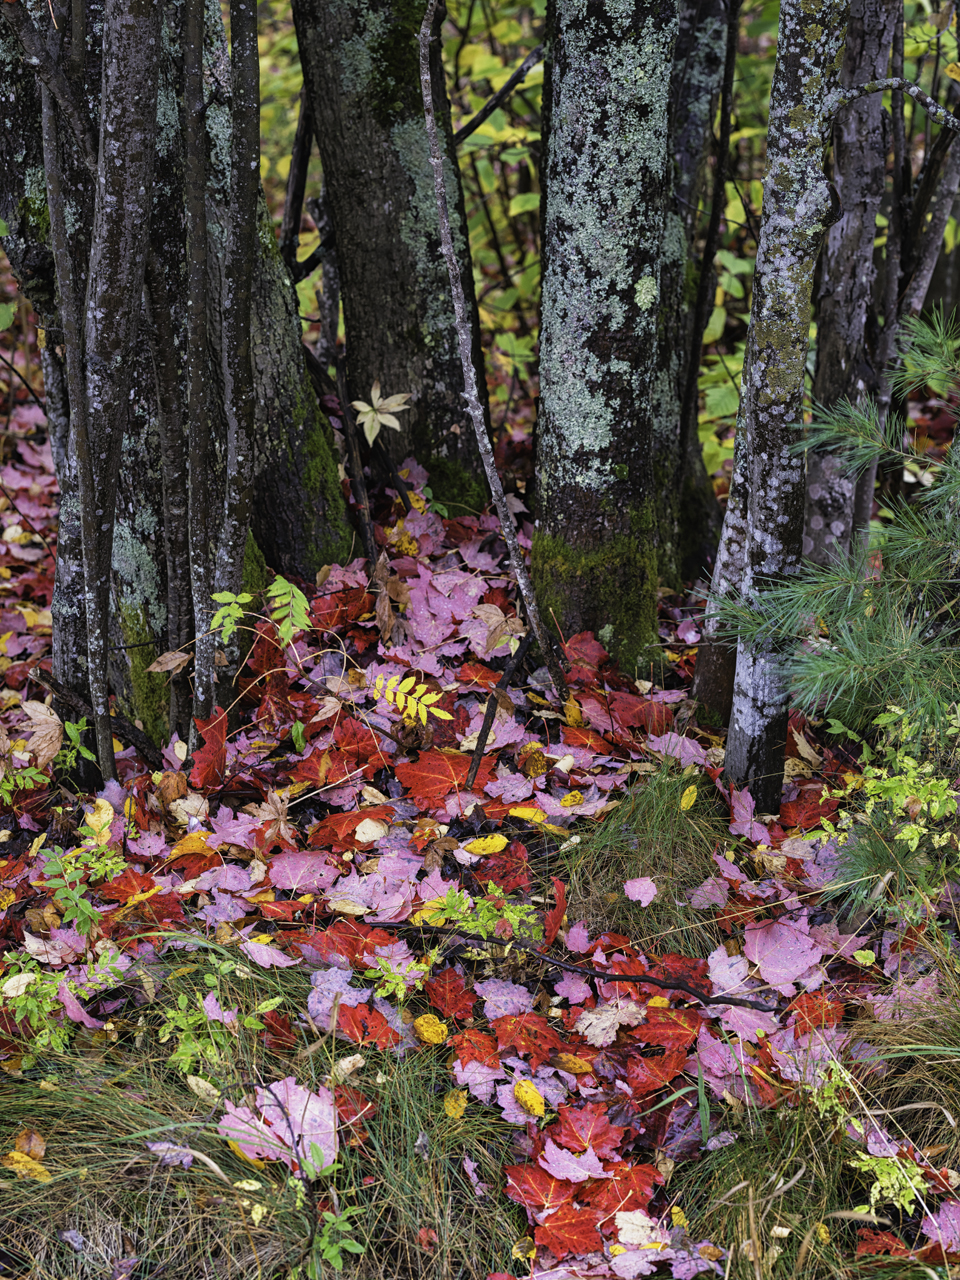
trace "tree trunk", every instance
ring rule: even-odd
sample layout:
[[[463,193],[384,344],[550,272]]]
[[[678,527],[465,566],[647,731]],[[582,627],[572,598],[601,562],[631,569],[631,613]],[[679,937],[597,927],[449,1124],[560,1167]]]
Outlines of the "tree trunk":
[[[433,488],[454,499],[478,495],[479,460],[463,404],[463,378],[458,354],[449,281],[442,256],[419,86],[416,40],[424,7],[397,0],[295,0],[293,7],[305,82],[323,168],[325,197],[336,239],[336,263],[344,311],[348,395],[369,402],[372,385],[379,380],[384,396],[410,392],[412,408],[402,416],[401,430],[382,429],[383,442],[396,462],[413,452],[431,471]],[[483,366],[464,205],[446,95],[437,91],[434,104],[446,152],[448,189],[459,193],[451,214],[456,249],[472,315],[477,368]],[[435,86],[444,85],[439,41],[433,47]],[[480,390],[488,422],[485,384]]]
[[[723,516],[705,468],[697,427],[697,396],[693,396],[684,421],[684,403],[688,380],[699,376],[700,354],[699,333],[694,334],[694,271],[706,270],[714,281],[713,263],[696,264],[694,246],[698,229],[698,209],[722,84],[730,14],[730,0],[682,0],[671,78],[668,152],[670,161],[661,265],[660,373],[655,394],[660,406],[654,433],[654,474],[660,497],[659,524],[663,530],[674,529],[673,539],[664,538],[660,577],[669,581],[696,579],[715,552]]]
[[[833,176],[843,213],[828,231],[821,262],[818,308],[817,355],[813,387],[813,402],[828,409],[844,398],[855,404],[862,396],[876,395],[882,373],[868,340],[868,320],[873,310],[876,219],[884,193],[887,145],[884,133],[882,98],[877,93],[858,100],[839,111],[834,127]],[[807,453],[807,486],[803,555],[823,566],[850,548],[855,505],[856,479],[846,470],[835,452],[812,450]],[[902,0],[852,0],[842,78],[844,86],[854,86],[886,76],[895,27],[902,14]]]
[[[64,102],[44,86],[45,112],[36,73],[22,58],[22,32],[9,22],[10,4],[0,10],[0,59],[8,101],[0,144],[0,212],[11,229],[4,245],[19,281],[45,327],[49,425],[62,499],[54,617],[54,676],[90,702],[91,619],[79,586],[95,561],[81,547],[83,518],[94,505],[109,554],[110,618],[107,632],[109,682],[125,709],[161,740],[175,727],[185,736],[190,714],[205,714],[215,697],[212,645],[198,646],[197,697],[191,707],[187,679],[171,682],[145,670],[160,652],[181,646],[209,626],[214,559],[227,512],[228,446],[222,352],[231,299],[222,266],[239,205],[232,195],[230,66],[220,13],[194,0],[160,11],[148,6],[143,21],[164,23],[160,39],[145,40],[133,50],[146,63],[141,81],[155,77],[157,104],[137,125],[143,146],[154,150],[143,185],[151,196],[145,216],[134,217],[126,194],[109,207],[124,234],[141,234],[143,282],[136,284],[132,318],[115,327],[123,359],[99,359],[101,336],[88,327],[117,304],[114,295],[88,309],[86,343],[68,333],[66,295],[86,279],[118,283],[118,270],[97,268],[104,252],[124,249],[110,228],[92,218],[96,185],[83,156],[83,121],[101,118],[101,19],[99,9],[86,5],[87,49],[78,61],[54,32],[46,4],[16,14],[29,39],[49,40],[53,68],[72,67],[71,93],[84,105],[75,129],[63,85],[48,75]],[[251,493],[251,509],[241,523],[252,526],[257,542],[247,542],[247,527],[234,539],[228,571],[236,591],[262,557],[282,572],[312,577],[323,564],[345,557],[351,543],[328,430],[305,370],[295,303],[266,208],[255,201],[239,215],[252,232],[251,324],[252,440],[234,468]],[[96,505],[82,502],[82,411],[99,401],[116,407],[117,425],[108,438],[119,451],[115,498],[100,484]],[[194,205],[204,214],[202,244],[187,242],[189,194],[185,131],[199,138],[201,167]],[[202,101],[185,101],[183,58],[191,19],[205,70]],[[107,122],[109,139],[132,128],[130,84],[113,99],[124,104],[120,123]],[[124,29],[123,0],[113,0],[116,22],[106,24],[108,41]],[[193,446],[207,423],[210,447],[201,466]],[[205,390],[202,415],[190,392],[191,369]],[[199,507],[210,523],[195,547],[193,533]],[[200,262],[201,287],[187,285],[192,262]],[[69,14],[57,14],[60,32],[70,31]],[[53,252],[59,227],[63,242],[55,269]],[[92,463],[110,481],[99,453]],[[133,267],[135,254],[129,250],[123,268]]]
[[[624,7],[601,0],[556,0],[549,9],[544,89],[545,153],[543,165],[542,310],[537,468],[538,511],[533,549],[533,576],[542,610],[553,614],[564,635],[590,629],[611,649],[627,670],[649,655],[656,636],[656,594],[661,565],[672,561],[672,528],[662,529],[653,458],[658,426],[658,328],[668,160],[669,91],[677,20],[676,0],[638,0]]]
[[[830,95],[838,83],[847,15],[846,0],[826,0],[813,24],[805,11],[805,0],[784,0],[780,12],[778,54],[772,89],[767,153],[769,169],[764,185],[763,213],[742,392],[742,481],[746,482],[744,569],[739,592],[748,602],[760,603],[764,582],[798,572],[800,566],[804,493],[802,460],[792,450],[799,438],[814,270],[827,226],[839,215],[838,204],[822,169],[823,140],[829,129]],[[739,785],[749,784],[760,811],[779,813],[788,704],[783,655],[774,643],[739,641],[732,712],[726,752],[727,774]],[[733,519],[730,534],[741,536]]]

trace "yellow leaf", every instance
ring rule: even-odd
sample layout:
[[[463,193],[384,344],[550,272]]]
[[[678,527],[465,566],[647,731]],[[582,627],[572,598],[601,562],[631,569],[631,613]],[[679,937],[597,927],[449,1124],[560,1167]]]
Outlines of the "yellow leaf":
[[[546,821],[546,812],[536,807],[528,806],[517,806],[509,810],[510,815],[531,822],[542,823]]]
[[[11,906],[16,899],[16,892],[10,889],[6,888],[0,891],[0,910],[5,910]]]
[[[611,1257],[615,1257],[627,1252],[626,1246],[619,1244],[614,1244],[610,1246],[609,1251]]]
[[[188,1087],[203,1103],[209,1106],[215,1106],[220,1102],[221,1094],[219,1089],[207,1080],[194,1075],[188,1075],[185,1080]]]
[[[945,72],[948,77],[955,81],[960,81],[960,63],[952,62],[945,67]]]
[[[664,1008],[669,1007],[670,1002],[667,997],[656,996],[647,1001],[647,1007]]]
[[[545,1113],[545,1103],[542,1095],[530,1081],[523,1080],[517,1082],[514,1086],[514,1097],[521,1108],[529,1114],[536,1117],[543,1117]]]
[[[514,1259],[525,1260],[533,1260],[536,1255],[536,1246],[534,1241],[530,1236],[525,1236],[521,1238],[512,1246],[511,1255]]]
[[[551,1064],[557,1069],[575,1075],[592,1073],[593,1069],[591,1064],[585,1060],[573,1054],[560,1052],[551,1059]]]
[[[227,1145],[240,1159],[258,1169],[263,1169],[267,1166],[265,1160],[249,1156],[242,1150],[237,1142],[231,1139],[227,1139]]]
[[[444,1110],[447,1116],[452,1119],[460,1119],[465,1112],[468,1101],[467,1091],[463,1089],[452,1089],[447,1092],[444,1101]]]
[[[670,1211],[673,1228],[689,1226],[688,1220],[684,1212],[680,1207],[675,1205],[671,1207]]]
[[[86,823],[96,834],[99,841],[103,841],[109,834],[111,824],[115,816],[115,812],[111,803],[105,799],[101,798],[95,802],[92,812],[86,816]]]
[[[568,793],[562,798],[560,802],[562,807],[573,807],[583,803],[583,796],[581,792],[576,790]]]
[[[681,810],[688,810],[693,807],[698,795],[698,790],[696,785],[691,785],[685,789],[681,797],[680,804]]]
[[[173,849],[170,860],[193,854],[207,854],[211,851],[207,841],[208,832],[196,831],[186,835],[176,843]]]
[[[568,698],[564,706],[564,711],[568,726],[573,727],[584,727],[584,721],[580,707],[572,693]]]
[[[412,1024],[414,1032],[423,1043],[435,1045],[444,1043],[449,1035],[449,1030],[446,1024],[442,1022],[433,1014],[425,1014],[415,1019]]]
[[[486,856],[500,852],[508,845],[508,838],[500,834],[496,834],[474,839],[463,846],[469,852],[479,856]]]
[[[36,1180],[43,1183],[50,1182],[52,1177],[48,1170],[38,1161],[19,1151],[13,1150],[8,1153],[0,1160],[0,1164],[16,1173],[18,1178],[26,1178]]]
[[[434,898],[422,904],[419,910],[412,915],[411,921],[414,925],[431,924],[442,924],[445,918],[444,908],[445,904],[445,898]]]

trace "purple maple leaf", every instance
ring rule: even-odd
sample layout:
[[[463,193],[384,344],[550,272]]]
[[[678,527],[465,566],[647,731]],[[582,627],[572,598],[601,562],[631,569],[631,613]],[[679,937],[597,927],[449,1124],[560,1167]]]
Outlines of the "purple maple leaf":
[[[506,1073],[502,1067],[489,1067],[482,1063],[473,1060],[462,1065],[458,1059],[453,1061],[453,1076],[456,1083],[461,1086],[466,1086],[471,1094],[480,1102],[490,1103],[494,1095],[495,1081],[503,1079]]]
[[[265,968],[276,967],[290,967],[299,964],[299,960],[290,957],[271,945],[252,941],[248,941],[240,944],[239,950],[255,963]]]
[[[319,970],[312,975],[311,982],[312,989],[307,1002],[307,1010],[311,1018],[323,1029],[329,1030],[331,1014],[335,998],[340,1005],[354,1007],[367,1002],[372,992],[372,987],[356,988],[351,985],[352,970],[330,967]]]
[[[194,1158],[192,1153],[188,1148],[172,1142],[146,1142],[146,1147],[158,1157],[162,1165],[169,1166],[180,1165],[187,1170],[191,1167]]]
[[[283,1138],[291,1150],[280,1157],[292,1169],[298,1166],[314,1174],[335,1162],[338,1148],[336,1111],[332,1092],[318,1084],[313,1092],[305,1089],[292,1076],[256,1090],[257,1104],[263,1117],[277,1135]]]
[[[234,813],[225,806],[221,806],[216,816],[210,822],[212,832],[223,843],[227,843],[250,849],[257,849],[254,833],[258,831],[263,821],[249,814]]]
[[[323,852],[286,851],[272,857],[269,866],[271,882],[275,888],[287,889],[297,893],[327,891],[333,884],[340,874],[337,868],[330,866]]]
[[[648,906],[653,900],[657,893],[657,887],[653,880],[644,877],[627,881],[624,885],[624,892],[629,900],[639,902],[642,907]]]
[[[532,1011],[534,1004],[534,998],[526,987],[514,983],[508,980],[491,979],[485,982],[474,984],[474,990],[485,1000],[484,1015],[489,1020],[505,1016],[519,1014]]]
[[[566,944],[569,950],[581,954],[586,954],[590,948],[589,935],[585,920],[581,920],[568,928],[565,937]]]
[[[691,739],[671,731],[663,735],[647,737],[646,746],[652,750],[677,758],[684,769],[692,764],[702,765],[706,763],[706,751],[700,744]],[[651,700],[666,700],[656,697]]]
[[[733,821],[729,825],[730,834],[741,835],[752,841],[769,843],[770,835],[768,828],[754,819],[755,801],[748,789],[738,790],[734,788],[731,793],[730,801]]]
[[[538,1161],[541,1167],[556,1178],[574,1182],[584,1182],[591,1178],[610,1178],[612,1174],[604,1170],[601,1162],[591,1146],[579,1155],[560,1147],[547,1137],[544,1150]]]
[[[223,1010],[215,993],[211,990],[203,1000],[203,1009],[210,1021],[228,1024],[236,1022],[238,1014],[238,1007],[228,1010]]]
[[[822,948],[805,932],[795,925],[780,921],[766,921],[746,925],[744,940],[744,954],[750,962],[758,965],[760,974],[764,981],[779,989],[787,987],[819,961],[823,954]],[[794,994],[792,990],[781,994]]]
[[[586,979],[577,975],[567,973],[554,987],[556,994],[568,1000],[571,1005],[578,1004],[587,999],[591,993],[591,987]]]

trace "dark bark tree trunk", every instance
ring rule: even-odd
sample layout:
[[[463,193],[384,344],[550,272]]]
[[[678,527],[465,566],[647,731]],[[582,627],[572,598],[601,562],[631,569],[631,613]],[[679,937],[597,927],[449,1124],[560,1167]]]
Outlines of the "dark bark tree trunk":
[[[156,656],[208,630],[216,553],[222,554],[218,584],[236,592],[258,546],[279,571],[307,576],[346,553],[351,543],[330,438],[305,370],[295,303],[251,162],[256,135],[256,29],[246,24],[246,148],[242,156],[231,123],[243,104],[244,83],[232,74],[219,10],[188,0],[162,10],[141,0],[112,0],[106,11],[85,5],[86,48],[78,54],[65,39],[71,15],[58,12],[58,35],[46,4],[0,9],[0,57],[5,95],[5,130],[0,137],[0,213],[11,228],[3,246],[45,329],[49,425],[62,496],[54,618],[54,676],[96,706],[108,685],[157,738],[175,728],[185,735],[190,714],[205,714],[216,698],[212,643],[198,644],[194,705],[185,679],[172,683],[145,670]],[[53,70],[42,86],[23,54],[24,33],[47,49]],[[94,120],[105,124],[97,179],[90,172],[84,133],[94,134]],[[247,286],[223,268],[236,259],[236,234],[246,229]],[[249,299],[250,322],[240,316],[231,341],[231,285]],[[246,385],[235,392],[237,343],[248,345]],[[184,51],[193,49],[193,92],[185,96]],[[234,483],[249,491],[248,508],[228,495],[232,466]],[[246,426],[230,438],[228,418],[246,412]],[[101,766],[110,773],[113,752],[101,741]],[[92,445],[86,481],[82,445]],[[229,545],[221,531],[233,519]]]
[[[701,334],[694,331],[697,271],[706,269],[711,285],[715,278],[712,263],[698,264],[693,251],[698,228],[698,209],[722,83],[730,17],[730,0],[682,0],[671,78],[668,152],[670,161],[661,265],[660,375],[655,393],[661,402],[654,434],[654,473],[661,500],[659,520],[662,529],[675,528],[671,548],[664,542],[660,571],[662,580],[695,579],[714,554],[723,518],[710,479],[705,470],[697,426],[698,396],[687,397],[688,380],[699,376]]]
[[[817,356],[813,387],[814,403],[829,408],[844,398],[855,404],[863,395],[876,395],[882,372],[868,338],[868,320],[872,313],[876,272],[874,261],[876,218],[884,194],[887,146],[880,95],[869,95],[840,110],[834,125],[833,178],[842,207],[842,216],[828,231],[821,263],[818,309]],[[846,471],[835,452],[812,450],[807,454],[807,487],[803,554],[819,565],[850,549],[857,479]],[[887,70],[895,27],[902,14],[901,0],[852,0],[842,81],[850,87],[885,76]]]
[[[637,0],[624,8],[599,0],[556,0],[549,10],[544,82],[543,251],[540,399],[537,444],[538,504],[532,572],[544,615],[553,614],[564,635],[592,629],[628,669],[644,657],[656,634],[656,592],[662,563],[673,561],[672,528],[662,529],[653,461],[659,410],[654,392],[659,376],[658,329],[668,161],[669,92],[677,21],[676,0]]]
[[[424,7],[401,0],[295,0],[293,7],[305,82],[323,168],[326,205],[335,234],[337,271],[344,312],[347,385],[349,397],[369,401],[372,384],[379,380],[383,395],[411,393],[411,410],[402,415],[402,430],[382,429],[381,439],[396,462],[412,452],[430,469],[434,487],[453,496],[463,487],[463,472],[482,474],[463,404],[463,378],[457,348],[450,286],[442,256],[417,69],[417,35]],[[475,353],[482,359],[465,212],[446,95],[436,91],[434,104],[448,161],[447,188],[459,194],[451,213],[455,245],[472,315]],[[438,41],[433,49],[435,87],[444,85]],[[487,419],[486,386],[480,388]]]
[[[813,24],[805,11],[805,0],[784,0],[780,12],[777,61],[772,88],[762,223],[741,399],[742,424],[738,432],[741,483],[746,480],[745,521],[731,517],[730,536],[743,542],[744,556],[740,595],[756,603],[766,582],[800,570],[804,492],[802,460],[792,450],[799,437],[814,272],[826,229],[840,211],[823,170],[823,145],[830,126],[831,96],[838,83],[847,17],[847,0],[826,0]],[[779,813],[788,705],[783,656],[775,643],[739,641],[731,720],[726,752],[727,774],[740,785],[750,784],[759,811]]]

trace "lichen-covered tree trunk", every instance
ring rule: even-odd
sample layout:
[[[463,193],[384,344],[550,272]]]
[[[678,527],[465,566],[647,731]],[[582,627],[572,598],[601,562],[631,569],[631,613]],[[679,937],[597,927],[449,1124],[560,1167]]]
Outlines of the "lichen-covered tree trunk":
[[[841,217],[828,230],[821,261],[818,307],[817,356],[813,387],[814,403],[830,408],[843,398],[855,403],[863,396],[876,395],[882,373],[868,337],[868,322],[874,307],[876,217],[884,194],[887,145],[881,95],[868,95],[838,112],[833,135],[833,179],[842,207]],[[856,480],[834,452],[811,450],[807,455],[807,486],[803,554],[818,564],[826,564],[839,552],[849,551],[855,507]],[[902,0],[851,0],[842,82],[847,87],[884,77],[887,70],[895,26],[902,14]]]
[[[668,156],[668,112],[673,50],[677,32],[677,0],[637,0],[623,5],[607,0],[555,0],[548,12],[544,92],[545,131],[540,396],[537,443],[538,504],[533,550],[533,575],[542,611],[553,614],[565,635],[592,629],[629,670],[655,639],[657,583],[661,564],[672,559],[672,528],[662,530],[654,467],[654,438],[658,425],[658,329]]]
[[[294,0],[293,10],[304,74],[324,174],[325,198],[336,238],[336,259],[344,311],[347,387],[351,397],[369,401],[372,384],[379,380],[384,395],[411,393],[412,400],[399,432],[383,430],[382,440],[396,461],[413,451],[431,470],[435,486],[455,494],[463,470],[480,475],[479,459],[462,403],[463,377],[458,353],[450,285],[442,256],[420,92],[416,41],[424,6],[407,0]],[[446,153],[448,190],[459,193],[451,213],[455,246],[472,314],[476,365],[483,368],[464,207],[437,42],[433,50],[436,113]],[[480,386],[485,412],[487,388]]]
[[[763,213],[741,401],[742,482],[747,486],[743,525],[744,559],[740,591],[746,600],[758,602],[764,583],[799,571],[802,545],[804,488],[802,460],[792,448],[799,438],[814,270],[827,226],[839,215],[839,205],[823,170],[823,149],[842,61],[848,0],[828,0],[818,7],[814,22],[805,0],[782,0],[776,66],[772,86]],[[739,785],[749,784],[760,811],[779,813],[788,707],[783,655],[774,643],[739,641],[732,710],[726,753],[727,775]],[[730,533],[742,536],[734,521]]]
[[[193,487],[202,484],[211,534],[200,550],[212,572],[227,476],[222,347],[226,286],[222,268],[232,220],[230,66],[219,5],[210,0],[184,0],[159,11],[160,39],[142,44],[156,61],[157,107],[142,125],[155,151],[144,223],[148,231],[145,279],[129,336],[138,336],[120,363],[129,390],[117,437],[123,442],[116,494],[98,515],[112,535],[108,681],[125,709],[159,739],[173,726],[185,735],[190,714],[204,711],[203,701],[192,706],[187,679],[172,683],[146,670],[153,658],[206,630],[212,608],[207,592],[194,592],[188,546]],[[0,70],[5,90],[5,130],[0,133],[0,214],[11,229],[3,247],[45,330],[49,425],[63,501],[54,609],[54,674],[72,691],[89,700],[86,671],[89,629],[83,598],[82,497],[78,464],[76,398],[62,358],[68,345],[64,325],[63,284],[52,255],[51,210],[62,213],[75,280],[83,280],[91,252],[94,183],[63,105],[57,99],[46,119],[47,146],[44,150],[40,86],[11,23],[0,20]],[[329,436],[304,366],[295,303],[261,196],[250,223],[256,229],[250,333],[255,411],[251,447],[243,469],[253,497],[248,519],[269,564],[283,572],[308,576],[347,553],[351,541]],[[102,11],[86,5],[87,48],[78,63],[53,30],[49,6],[29,0],[28,21],[50,46],[56,67],[67,67],[83,118],[94,131],[100,115]],[[206,216],[201,261],[205,281],[197,328],[191,328],[185,134],[192,118],[201,127],[203,159],[198,198]],[[189,6],[195,10],[204,97],[192,104],[185,100],[183,59]],[[193,448],[202,420],[191,416],[190,359],[205,390],[210,447],[203,467],[193,465]],[[60,203],[47,200],[51,155],[58,159]],[[238,589],[245,572],[243,541],[234,563]],[[70,32],[70,14],[57,12],[59,30]],[[108,367],[97,366],[111,397]]]

